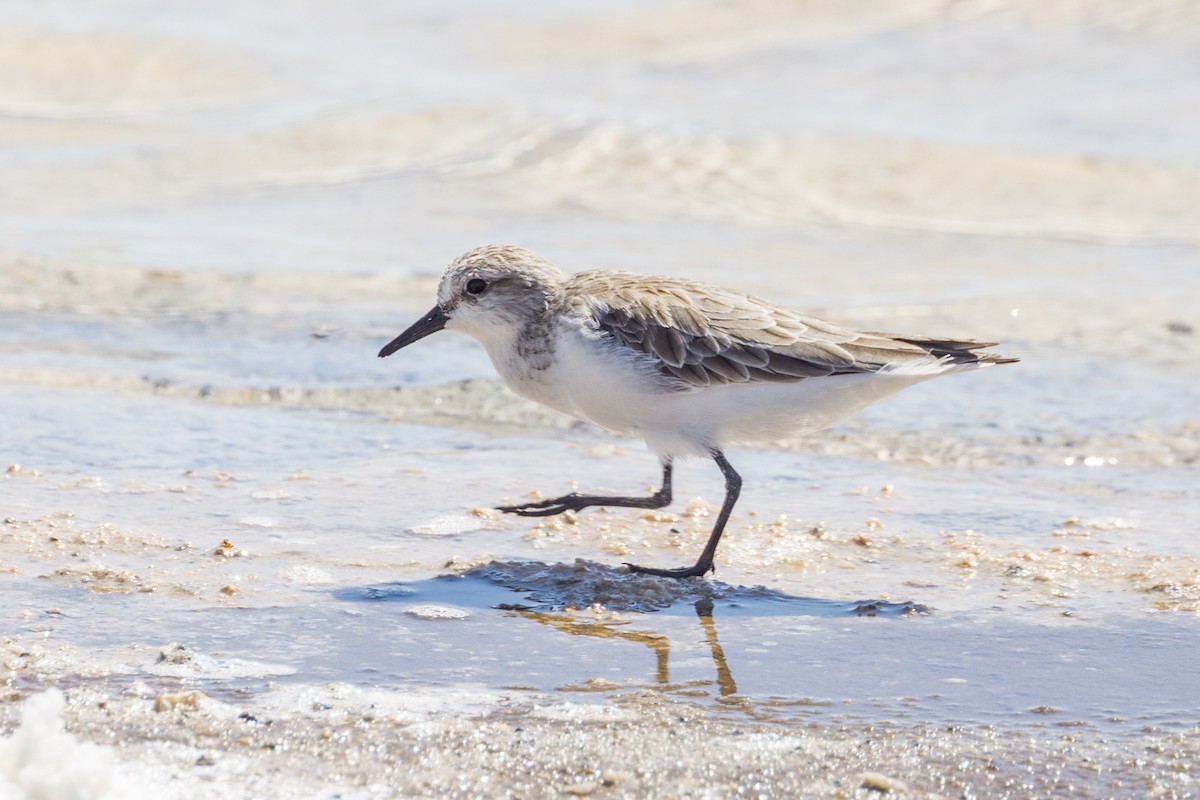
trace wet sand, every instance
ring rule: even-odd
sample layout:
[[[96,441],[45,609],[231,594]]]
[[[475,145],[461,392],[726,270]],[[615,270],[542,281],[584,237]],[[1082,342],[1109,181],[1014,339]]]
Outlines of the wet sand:
[[[1200,559],[1193,540],[1200,507],[1199,174],[1195,10],[1186,3],[893,3],[886,10],[764,1],[722,6],[621,3],[590,15],[546,3],[512,15],[433,4],[386,10],[365,2],[338,14],[298,3],[269,13],[232,4],[151,14],[78,5],[71,20],[34,7],[0,11],[0,470],[0,620],[0,797],[822,797],[1188,797],[1193,791],[1200,717]],[[676,582],[627,574],[622,561],[673,566],[694,560],[723,488],[711,464],[680,464],[674,505],[660,513],[602,509],[540,521],[500,517],[493,504],[572,491],[649,491],[659,468],[644,448],[516,399],[498,384],[482,350],[464,337],[436,336],[384,362],[374,352],[431,304],[442,265],[463,250],[492,240],[523,243],[570,269],[612,267],[723,282],[862,328],[999,340],[1022,363],[922,385],[825,433],[728,454],[747,482],[709,581]]]

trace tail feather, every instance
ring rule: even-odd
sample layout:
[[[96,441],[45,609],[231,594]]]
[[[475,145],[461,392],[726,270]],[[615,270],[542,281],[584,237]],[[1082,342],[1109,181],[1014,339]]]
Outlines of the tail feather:
[[[996,346],[996,342],[982,342],[970,340],[958,340],[903,336],[893,336],[895,339],[909,343],[921,348],[936,357],[946,359],[952,364],[1002,364],[1019,362],[1020,358],[991,353],[980,353],[975,351]]]

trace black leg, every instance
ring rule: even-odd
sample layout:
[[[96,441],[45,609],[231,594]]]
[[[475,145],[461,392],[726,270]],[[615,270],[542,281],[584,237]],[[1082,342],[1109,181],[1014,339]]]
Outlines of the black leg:
[[[569,510],[576,511],[592,506],[612,506],[654,509],[663,508],[672,501],[672,463],[666,460],[663,464],[663,485],[655,494],[648,497],[631,497],[570,494],[561,497],[525,504],[498,507],[498,510],[523,516],[547,516],[556,515]]]
[[[631,564],[627,564],[631,572],[668,577],[680,578],[702,576],[713,569],[713,559],[720,539],[731,512],[739,496],[742,483],[741,477],[726,459],[720,450],[714,449],[710,454],[725,476],[726,492],[724,502],[709,539],[698,561],[693,566],[674,570],[643,567]]]

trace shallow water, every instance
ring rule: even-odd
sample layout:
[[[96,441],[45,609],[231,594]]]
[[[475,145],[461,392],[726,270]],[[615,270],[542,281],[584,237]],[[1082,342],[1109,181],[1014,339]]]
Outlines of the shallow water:
[[[859,793],[862,770],[890,771],[923,795],[1030,796],[1071,790],[1079,796],[1185,796],[1178,766],[1196,758],[1200,485],[1199,151],[1194,11],[1188,4],[1031,4],[962,8],[912,1],[874,10],[755,2],[737,7],[623,3],[592,13],[535,3],[520,12],[426,4],[331,11],[301,2],[269,14],[241,7],[8,6],[0,17],[0,365],[0,571],[6,688],[0,730],[16,728],[19,703],[51,685],[69,690],[64,717],[72,736],[116,745],[117,774],[168,796],[207,793],[478,796],[488,774],[531,797],[580,788],[677,796],[741,786],[736,760],[679,772],[688,748],[746,753],[775,795]],[[652,487],[660,468],[644,448],[517,400],[497,385],[484,352],[466,337],[436,336],[381,362],[376,350],[430,306],[443,264],[486,241],[519,241],[570,269],[613,267],[723,282],[865,328],[997,339],[1021,364],[924,384],[821,435],[728,454],[746,480],[711,580],[681,583],[629,575],[621,562],[674,566],[692,561],[706,538],[723,485],[711,463],[680,464],[674,505],[660,514],[601,509],[541,522],[498,516],[494,504],[573,490],[636,492]],[[483,731],[516,753],[527,730],[537,770],[490,761],[454,762]],[[571,760],[636,764],[618,778]],[[617,726],[629,746],[612,750],[593,726]],[[399,776],[395,749],[420,754]]]

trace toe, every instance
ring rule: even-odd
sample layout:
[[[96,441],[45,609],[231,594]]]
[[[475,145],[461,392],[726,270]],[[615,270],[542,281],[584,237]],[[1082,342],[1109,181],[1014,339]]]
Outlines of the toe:
[[[712,569],[711,563],[707,565],[699,563],[690,567],[674,569],[664,569],[649,567],[644,567],[626,562],[624,562],[631,572],[637,574],[644,574],[679,579],[702,576]]]

